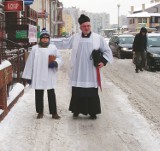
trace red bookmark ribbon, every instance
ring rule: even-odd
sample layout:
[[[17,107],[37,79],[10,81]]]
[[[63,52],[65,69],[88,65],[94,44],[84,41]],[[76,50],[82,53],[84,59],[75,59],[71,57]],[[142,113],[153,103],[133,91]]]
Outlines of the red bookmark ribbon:
[[[97,74],[97,79],[98,85],[100,88],[102,92],[101,81],[100,74],[100,70],[97,66],[96,70]]]

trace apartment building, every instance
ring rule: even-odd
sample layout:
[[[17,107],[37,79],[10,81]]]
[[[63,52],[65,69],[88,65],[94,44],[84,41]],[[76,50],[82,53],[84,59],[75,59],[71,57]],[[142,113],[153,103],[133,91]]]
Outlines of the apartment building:
[[[92,31],[97,33],[101,34],[102,30],[102,29],[107,28],[111,27],[110,26],[110,15],[106,13],[90,13],[82,10],[82,11],[76,8],[77,7],[72,7],[70,8],[64,8],[63,11],[63,19],[65,23],[65,29],[67,26],[70,27],[70,31],[68,32],[74,34],[72,33],[80,32],[79,23],[78,24],[78,19],[81,14],[85,14],[85,15],[89,16],[89,17],[91,21]],[[69,18],[69,14],[71,16],[72,20],[69,21],[67,18]],[[72,23],[72,26],[71,25]],[[72,30],[71,28],[72,27]]]

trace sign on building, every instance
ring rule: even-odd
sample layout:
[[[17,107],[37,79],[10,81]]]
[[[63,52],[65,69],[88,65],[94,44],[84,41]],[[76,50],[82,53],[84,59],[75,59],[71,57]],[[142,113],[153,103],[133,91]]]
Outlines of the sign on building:
[[[27,30],[16,30],[16,39],[26,39],[27,37]]]
[[[4,11],[15,12],[19,11],[23,11],[24,6],[23,1],[5,1],[4,4]]]
[[[46,12],[38,12],[38,18],[48,18],[48,13]]]
[[[37,42],[37,26],[31,25],[29,24],[28,36],[29,42],[29,43],[33,42]]]

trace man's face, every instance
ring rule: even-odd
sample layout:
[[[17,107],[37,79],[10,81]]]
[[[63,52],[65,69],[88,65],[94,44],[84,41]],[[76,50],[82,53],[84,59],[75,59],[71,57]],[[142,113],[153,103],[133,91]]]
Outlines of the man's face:
[[[146,32],[142,32],[142,35],[145,36],[146,34]]]
[[[83,34],[89,34],[91,30],[91,27],[90,22],[85,22],[81,24],[80,27],[81,30]]]

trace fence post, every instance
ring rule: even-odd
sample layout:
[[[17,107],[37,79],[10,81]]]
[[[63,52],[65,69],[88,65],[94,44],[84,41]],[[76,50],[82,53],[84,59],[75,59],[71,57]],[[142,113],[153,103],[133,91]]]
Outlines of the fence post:
[[[17,82],[20,82],[20,60],[19,49],[18,47],[17,56]]]
[[[24,71],[24,69],[26,62],[26,50],[24,48],[23,51],[23,69]],[[24,87],[26,84],[26,80],[24,79],[22,79]],[[28,50],[28,46],[27,49]],[[27,51],[27,52],[28,52],[29,51]],[[22,71],[22,72],[23,72],[23,71]]]

